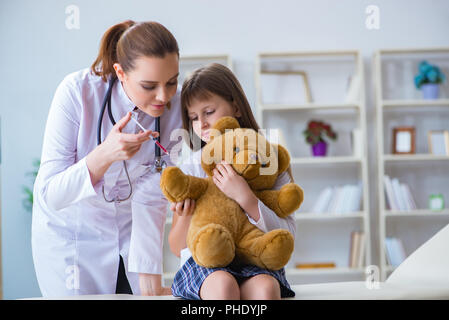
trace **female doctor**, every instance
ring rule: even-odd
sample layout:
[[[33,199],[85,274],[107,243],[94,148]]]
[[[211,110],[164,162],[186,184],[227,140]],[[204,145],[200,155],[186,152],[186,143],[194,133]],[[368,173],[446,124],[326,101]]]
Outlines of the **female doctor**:
[[[102,38],[98,57],[92,67],[67,75],[57,88],[49,113],[44,136],[41,165],[34,187],[34,200],[32,226],[32,250],[36,274],[42,294],[47,297],[87,294],[131,293],[145,295],[170,294],[170,290],[161,286],[163,231],[166,217],[167,203],[160,190],[159,182],[161,165],[154,164],[156,159],[172,166],[169,157],[160,151],[153,140],[159,136],[160,142],[169,152],[174,144],[169,140],[171,131],[182,126],[177,78],[179,71],[179,52],[177,41],[167,29],[158,23],[125,21],[109,28]],[[148,131],[144,131],[131,119],[131,115]],[[100,113],[103,106],[107,105],[104,116]]]

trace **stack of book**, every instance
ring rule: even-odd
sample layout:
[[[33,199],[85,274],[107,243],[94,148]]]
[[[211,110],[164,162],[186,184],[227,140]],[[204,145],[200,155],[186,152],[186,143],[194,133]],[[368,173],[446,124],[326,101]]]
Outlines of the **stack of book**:
[[[390,265],[396,267],[400,265],[406,258],[406,254],[403,245],[402,241],[400,239],[392,237],[388,237],[386,238],[385,239],[385,243],[387,260]]]
[[[384,175],[384,183],[387,202],[388,206],[390,210],[399,211],[408,211],[417,209],[416,203],[414,199],[409,186],[405,183],[400,183],[398,179],[396,178],[391,179],[388,175]]]
[[[334,262],[312,262],[308,263],[297,263],[295,266],[296,268],[301,269],[311,269],[330,268],[335,268],[336,266]]]
[[[350,249],[349,262],[348,264],[350,268],[359,268],[363,267],[364,263],[363,262],[365,254],[365,247],[366,247],[365,243],[366,241],[364,232],[356,231],[352,231],[351,234]]]
[[[362,182],[356,185],[346,185],[334,187],[328,187],[323,190],[319,195],[311,211],[312,213],[316,213],[318,214],[323,213],[342,214],[355,212],[360,211],[361,206],[362,194]]]

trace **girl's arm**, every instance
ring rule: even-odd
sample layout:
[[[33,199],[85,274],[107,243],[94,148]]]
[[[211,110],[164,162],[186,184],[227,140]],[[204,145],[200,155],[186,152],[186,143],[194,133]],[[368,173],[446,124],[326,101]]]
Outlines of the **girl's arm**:
[[[187,247],[186,240],[188,229],[192,216],[195,206],[195,200],[187,199],[181,202],[171,204],[170,209],[173,213],[172,225],[169,233],[168,240],[171,251],[178,257],[180,257],[180,251]]]
[[[174,202],[170,204],[170,209],[173,213],[173,218],[168,238],[170,249],[177,257],[180,257],[181,250],[187,247],[186,241],[188,229],[193,212],[195,208],[195,201],[192,199],[185,199],[184,201],[178,202]],[[201,168],[201,154],[199,151],[197,154],[193,154],[183,163],[179,165],[179,168],[186,174],[198,177],[205,177],[206,175]]]

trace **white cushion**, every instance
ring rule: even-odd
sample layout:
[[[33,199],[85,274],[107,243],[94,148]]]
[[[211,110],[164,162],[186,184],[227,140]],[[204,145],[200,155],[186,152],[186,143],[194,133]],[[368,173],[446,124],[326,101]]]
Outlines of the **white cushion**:
[[[449,225],[447,225],[426,242],[402,262],[387,279],[385,283],[408,285],[415,285],[436,286],[440,287],[444,286],[449,287]]]

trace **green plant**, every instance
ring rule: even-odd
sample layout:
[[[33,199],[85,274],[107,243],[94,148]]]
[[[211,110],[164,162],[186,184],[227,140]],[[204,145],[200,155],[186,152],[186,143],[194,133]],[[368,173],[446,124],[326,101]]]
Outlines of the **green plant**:
[[[23,205],[26,210],[30,212],[32,211],[33,201],[33,192],[34,184],[40,165],[40,159],[34,159],[33,162],[33,166],[34,170],[26,173],[27,174],[25,175],[30,177],[32,181],[32,187],[30,188],[27,186],[22,186],[22,189],[25,195],[25,197],[22,202]]]
[[[423,61],[418,65],[419,72],[415,77],[414,81],[415,83],[416,88],[419,89],[423,84],[432,83],[439,84],[444,82],[445,80],[445,76],[440,70],[437,66],[429,64],[427,61]]]
[[[325,137],[335,141],[337,138],[337,133],[333,131],[331,125],[327,124],[322,121],[313,120],[309,121],[307,129],[303,131],[307,143],[311,145],[315,145],[319,142],[326,142]]]

